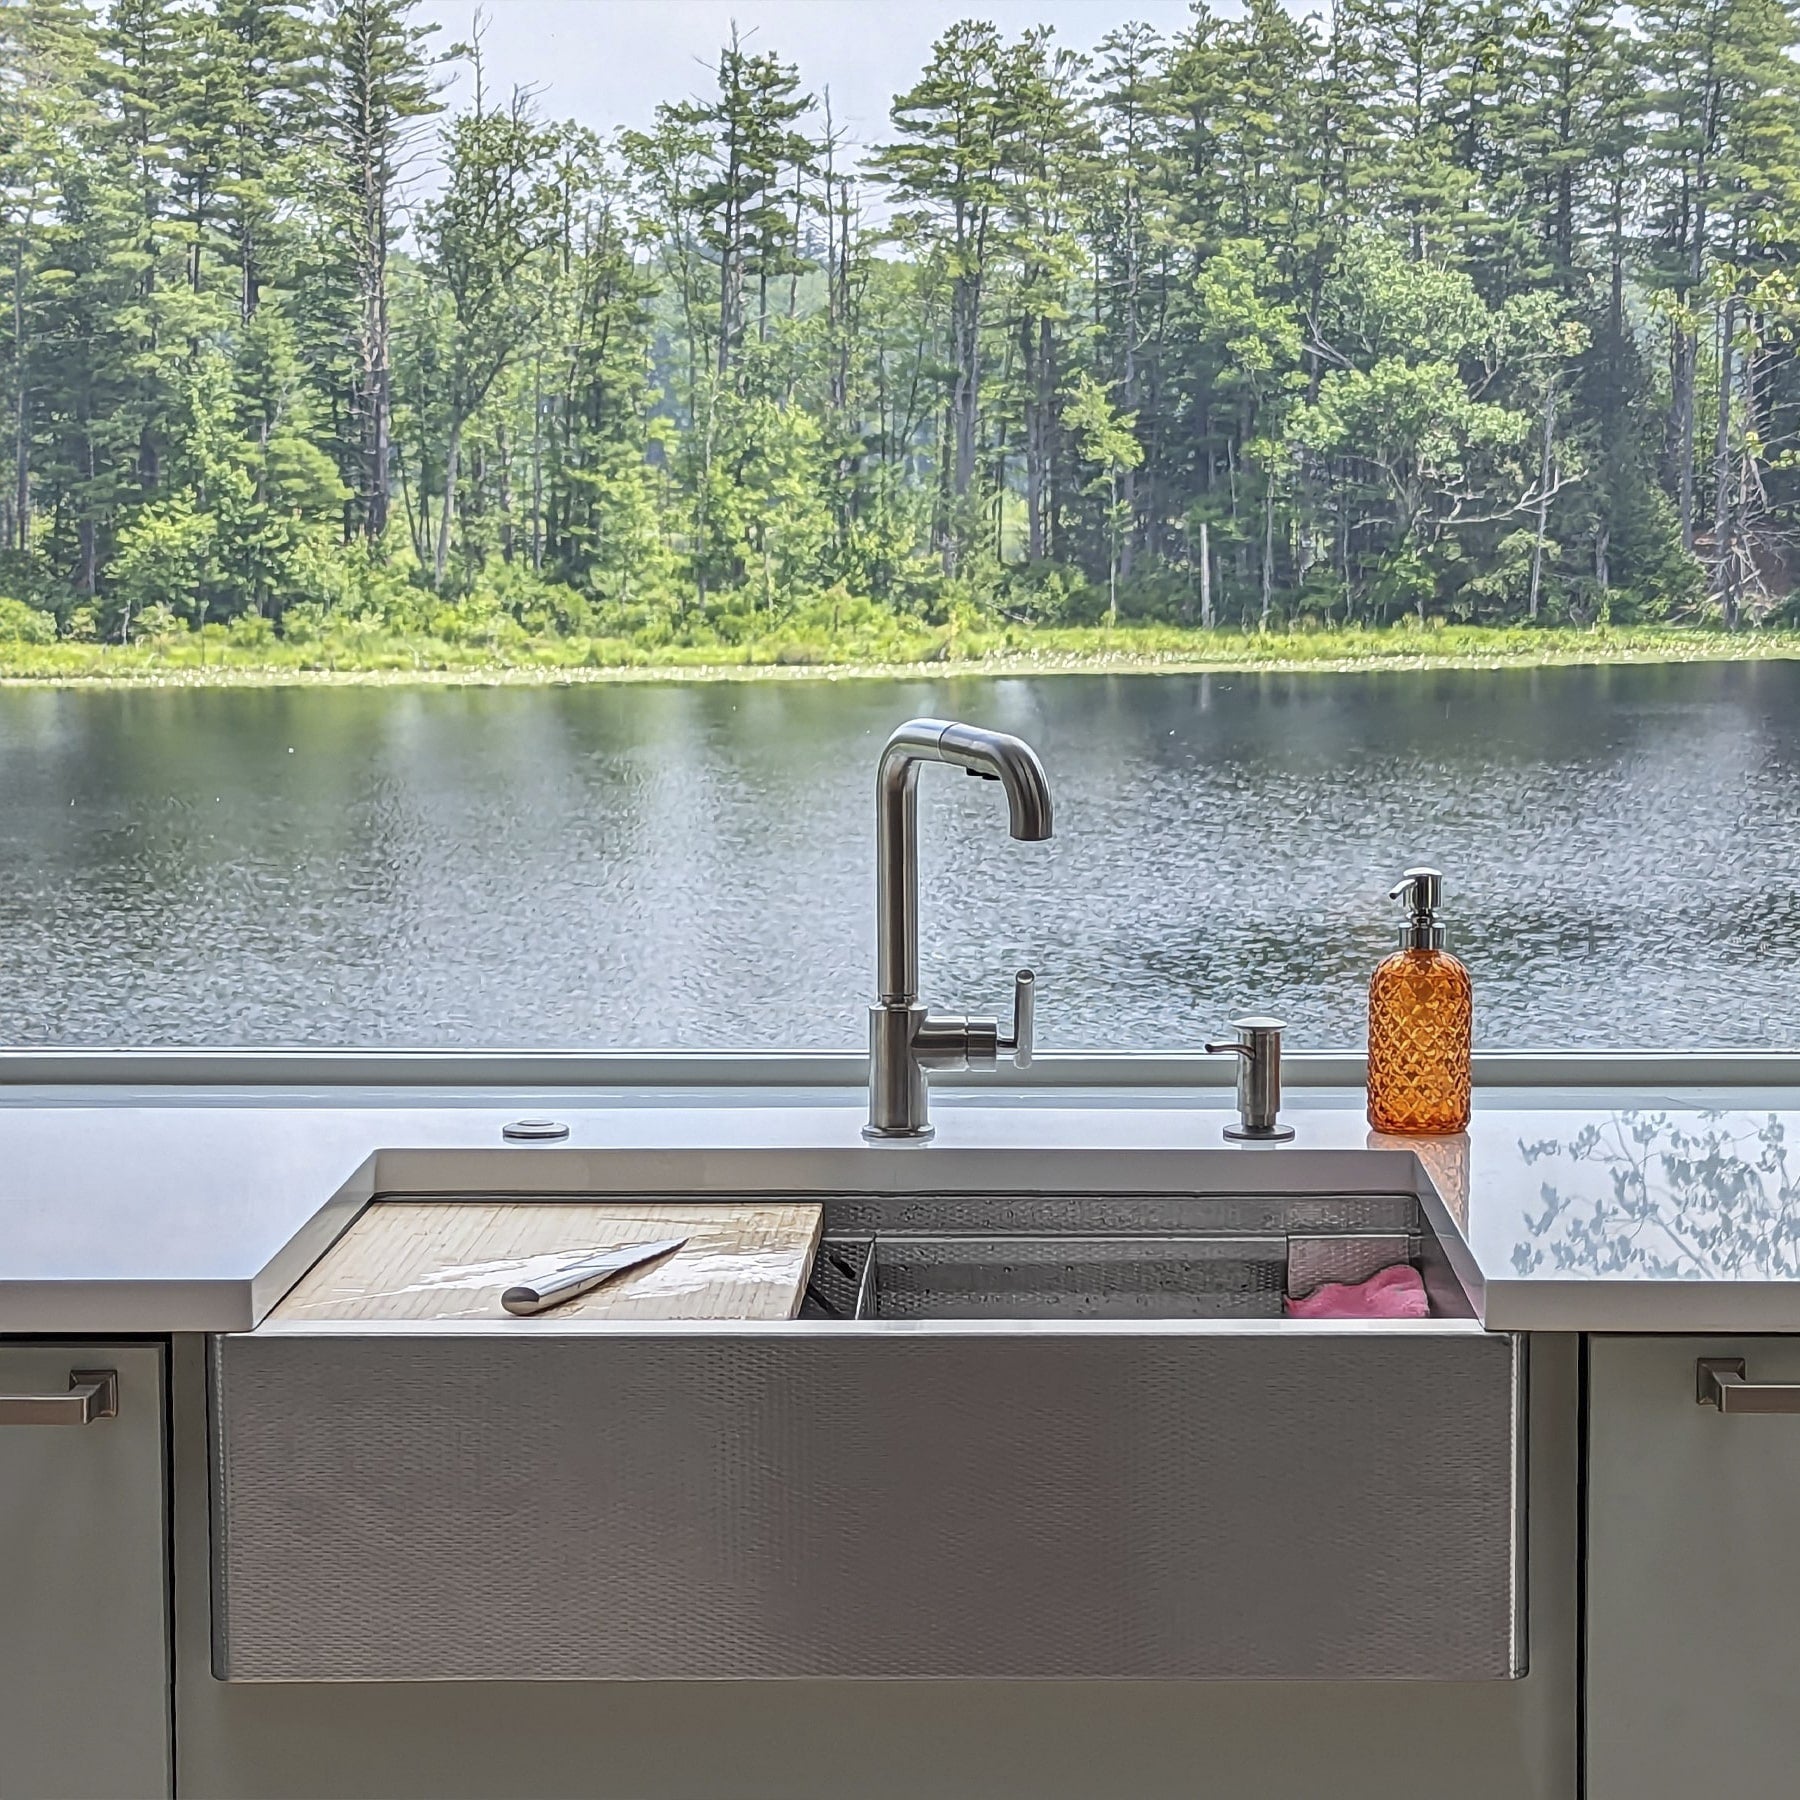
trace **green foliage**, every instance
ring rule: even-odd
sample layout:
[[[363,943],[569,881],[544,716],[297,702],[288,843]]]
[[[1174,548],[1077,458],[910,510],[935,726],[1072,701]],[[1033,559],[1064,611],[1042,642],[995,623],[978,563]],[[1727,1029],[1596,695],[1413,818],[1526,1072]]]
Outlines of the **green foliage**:
[[[1077,375],[1063,412],[1064,423],[1074,435],[1081,460],[1100,467],[1102,483],[1121,470],[1142,466],[1143,449],[1136,432],[1136,418],[1119,413],[1102,385],[1084,372]]]
[[[56,623],[53,617],[19,599],[0,595],[0,640],[10,644],[25,644],[40,645],[54,642],[57,636]]]
[[[450,638],[388,629],[374,618],[326,615],[305,605],[293,609],[279,634],[255,615],[190,632],[166,614],[148,614],[129,645],[97,641],[92,632],[27,640],[0,638],[0,677],[10,680],[234,684],[353,680],[507,682],[563,682],[644,675],[777,674],[862,667],[940,668],[948,664],[984,671],[1055,672],[1103,669],[1330,670],[1383,667],[1530,667],[1550,664],[1800,657],[1800,632],[1773,627],[1732,633],[1713,627],[1467,626],[1405,613],[1394,627],[1331,627],[1303,619],[1280,630],[1226,630],[1162,623],[1022,625],[997,617],[969,599],[949,602],[946,618],[935,624],[904,620],[874,601],[832,593],[767,631],[746,611],[672,634],[666,616],[650,624],[622,616],[596,620],[592,632],[535,637],[510,620]]]
[[[196,512],[191,493],[176,493],[165,500],[138,507],[125,525],[112,570],[112,595],[121,615],[121,636],[129,637],[129,617],[155,609],[192,625],[203,621],[207,594],[219,585],[217,523],[213,514]]]
[[[732,33],[708,90],[614,140],[542,117],[529,93],[493,94],[474,48],[465,105],[441,111],[442,57],[411,0],[21,0],[0,10],[0,400],[10,465],[0,486],[0,587],[70,640],[184,656],[448,657],[763,654],[953,655],[991,632],[1245,620],[1275,639],[1287,623],[1757,621],[1788,606],[1791,522],[1800,508],[1800,86],[1792,11],[1778,0],[1643,5],[1353,2],[1323,23],[1262,0],[1229,17],[1201,5],[1177,33],[1122,25],[1091,52],[975,19],[948,27],[860,159],[826,110],[824,78]],[[429,159],[436,175],[404,234],[402,174]]]

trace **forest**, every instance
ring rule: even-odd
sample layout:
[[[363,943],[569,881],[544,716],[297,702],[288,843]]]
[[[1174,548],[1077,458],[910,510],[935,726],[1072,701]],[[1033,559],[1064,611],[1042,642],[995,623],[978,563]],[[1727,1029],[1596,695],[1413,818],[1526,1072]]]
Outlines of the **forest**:
[[[1123,22],[1090,47],[973,20],[949,27],[866,143],[833,120],[828,70],[800,70],[760,36],[730,32],[701,91],[659,104],[652,128],[603,134],[549,116],[546,92],[494,92],[481,65],[479,16],[464,43],[446,43],[397,0],[14,0],[0,7],[0,639],[128,645],[194,634],[244,646],[407,632],[450,643],[588,639],[653,648],[815,633],[878,647],[908,630],[1152,625],[1239,632],[1384,626],[1786,622],[1800,539],[1800,87],[1790,0],[1346,0],[1304,19],[1268,0],[1225,14],[1202,3],[1173,35]]]

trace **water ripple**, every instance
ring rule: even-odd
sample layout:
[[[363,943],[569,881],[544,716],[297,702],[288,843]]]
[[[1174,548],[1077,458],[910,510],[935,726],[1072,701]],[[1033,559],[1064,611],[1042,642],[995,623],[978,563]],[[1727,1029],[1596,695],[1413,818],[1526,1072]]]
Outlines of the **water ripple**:
[[[7,804],[0,816],[0,1038],[16,1043],[704,1046],[846,1046],[859,1041],[872,964],[872,766],[885,731],[912,712],[960,714],[1025,734],[1041,749],[1056,785],[1058,838],[1040,847],[1007,840],[994,789],[929,769],[922,784],[924,967],[929,998],[972,1008],[1003,1005],[1015,965],[1038,968],[1042,1040],[1067,1047],[1194,1046],[1244,1007],[1284,1013],[1300,1045],[1358,1043],[1368,970],[1393,939],[1385,888],[1413,860],[1445,868],[1453,941],[1475,972],[1478,1040],[1487,1045],[1795,1045],[1792,971],[1800,928],[1800,666],[1735,666],[1349,676],[1075,677],[507,690],[5,693],[0,698]]]

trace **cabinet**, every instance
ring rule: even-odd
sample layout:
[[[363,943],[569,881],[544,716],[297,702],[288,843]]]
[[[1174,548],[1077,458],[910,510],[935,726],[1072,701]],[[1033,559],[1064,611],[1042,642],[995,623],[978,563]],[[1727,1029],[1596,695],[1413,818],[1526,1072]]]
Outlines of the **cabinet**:
[[[9,1800],[142,1800],[171,1793],[165,1454],[165,1352],[159,1343],[0,1342],[0,1417],[27,1421],[0,1424],[0,1795]],[[20,1397],[68,1395],[72,1371],[109,1370],[116,1374],[116,1414],[84,1423],[60,1422],[47,1407],[34,1419]]]
[[[1774,1800],[1795,1794],[1800,1766],[1800,1415],[1724,1413],[1696,1401],[1696,1366],[1701,1358],[1741,1359],[1752,1383],[1800,1383],[1800,1337],[1589,1339],[1587,1692],[1588,1800]]]

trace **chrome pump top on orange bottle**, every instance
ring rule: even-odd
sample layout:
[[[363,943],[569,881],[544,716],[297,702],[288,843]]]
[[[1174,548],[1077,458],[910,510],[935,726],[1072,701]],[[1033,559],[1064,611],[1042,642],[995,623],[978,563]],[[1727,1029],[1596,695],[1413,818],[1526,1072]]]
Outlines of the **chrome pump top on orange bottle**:
[[[1442,876],[1435,868],[1410,868],[1388,896],[1403,902],[1407,916],[1400,932],[1400,948],[1377,966],[1370,983],[1367,1069],[1368,1119],[1372,1128],[1385,1133],[1428,1135],[1459,1133],[1468,1126],[1471,1102],[1472,990],[1467,968],[1445,949],[1445,928],[1441,916]]]

